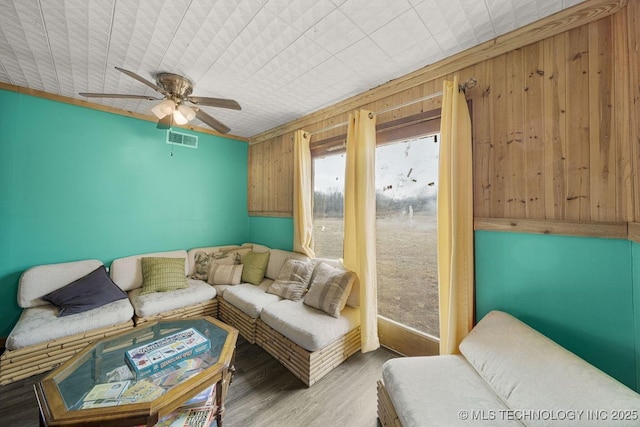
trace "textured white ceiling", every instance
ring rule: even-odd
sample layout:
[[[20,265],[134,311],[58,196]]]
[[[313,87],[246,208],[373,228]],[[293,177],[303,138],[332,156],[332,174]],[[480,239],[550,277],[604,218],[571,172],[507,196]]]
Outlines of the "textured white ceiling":
[[[571,6],[583,0],[1,0],[0,8],[0,81],[79,99],[78,92],[100,92],[151,95],[158,95],[145,85],[115,70],[115,66],[130,70],[153,82],[156,72],[170,72],[186,76],[194,82],[194,95],[236,99],[241,105],[242,111],[203,107],[207,112],[231,127],[231,134],[248,137],[310,113]],[[91,99],[106,105],[148,115],[155,101]]]

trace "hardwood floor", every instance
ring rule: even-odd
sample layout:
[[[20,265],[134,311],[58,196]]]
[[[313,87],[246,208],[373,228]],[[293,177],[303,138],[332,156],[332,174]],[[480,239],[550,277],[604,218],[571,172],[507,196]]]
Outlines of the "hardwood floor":
[[[381,366],[386,360],[399,356],[383,348],[365,354],[357,353],[314,385],[308,388],[260,347],[250,344],[240,337],[237,345],[235,378],[229,389],[226,406],[225,427],[311,427],[319,426],[372,427],[378,426],[376,411],[376,382],[381,376]],[[38,409],[32,385],[45,375],[41,375],[0,387],[0,426],[17,427],[38,427]]]

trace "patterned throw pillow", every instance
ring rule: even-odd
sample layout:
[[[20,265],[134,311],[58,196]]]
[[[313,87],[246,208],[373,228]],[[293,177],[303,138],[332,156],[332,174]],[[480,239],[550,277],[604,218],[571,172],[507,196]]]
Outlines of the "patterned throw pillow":
[[[255,252],[251,251],[242,258],[242,263],[244,266],[241,280],[244,282],[256,285],[260,285],[264,278],[269,259],[270,252]]]
[[[214,262],[210,266],[208,274],[208,283],[212,285],[235,285],[239,284],[241,279],[243,268],[243,264],[235,265],[218,264]]]
[[[163,292],[177,290],[189,287],[185,274],[185,258],[145,257],[141,258],[143,282],[141,295],[156,292]]]
[[[304,299],[304,304],[321,310],[334,317],[338,318],[341,312],[344,308],[356,277],[355,273],[347,270],[343,270],[332,267],[325,263],[320,263],[316,268],[316,272],[307,294]]]
[[[222,251],[211,254],[212,262],[219,264],[230,265],[237,265],[242,263],[242,257],[251,251],[251,249],[238,249],[234,250]]]
[[[209,268],[212,258],[213,260],[212,254],[209,254],[203,251],[197,251],[194,255],[194,269],[193,273],[190,277],[193,279],[207,281]]]
[[[269,287],[266,292],[271,293],[290,300],[295,301],[301,299],[307,289],[313,270],[313,263],[294,259],[287,259],[281,269],[276,280]]]

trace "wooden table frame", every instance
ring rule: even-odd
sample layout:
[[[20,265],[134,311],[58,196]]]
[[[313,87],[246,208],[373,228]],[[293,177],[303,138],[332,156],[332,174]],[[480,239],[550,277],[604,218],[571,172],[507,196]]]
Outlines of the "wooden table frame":
[[[40,426],[45,427],[63,426],[68,427],[110,427],[146,425],[150,427],[156,424],[158,420],[174,411],[186,401],[211,385],[216,383],[216,402],[217,406],[215,415],[218,427],[223,427],[226,394],[234,373],[235,348],[238,334],[238,330],[211,317],[206,316],[183,320],[194,320],[203,319],[226,331],[227,337],[216,363],[171,389],[153,401],[118,406],[73,410],[68,411],[54,379],[67,376],[82,363],[85,354],[93,350],[96,345],[105,340],[100,340],[90,345],[34,385],[35,392],[40,411]],[[110,340],[133,332],[129,330],[105,339]],[[162,321],[145,324],[139,328],[149,328]],[[183,319],[167,319],[171,322]]]

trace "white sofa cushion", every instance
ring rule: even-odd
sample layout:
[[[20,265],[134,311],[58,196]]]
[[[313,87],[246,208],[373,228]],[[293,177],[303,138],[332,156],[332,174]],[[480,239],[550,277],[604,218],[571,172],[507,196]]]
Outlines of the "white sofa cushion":
[[[62,317],[57,317],[58,309],[50,304],[25,309],[7,339],[6,344],[7,349],[14,350],[89,331],[131,321],[134,311],[129,299],[122,299],[85,312]]]
[[[250,317],[257,319],[265,306],[279,301],[282,299],[277,295],[266,293],[266,289],[274,282],[270,279],[264,279],[262,283],[258,286],[246,283],[242,283],[238,285],[228,287],[224,292],[224,300],[237,308]]]
[[[321,311],[303,304],[303,300],[295,301],[283,300],[276,303],[267,305],[261,310],[260,319],[266,324],[308,351],[316,351],[325,347],[360,325],[359,308],[346,307],[337,319]]]
[[[437,356],[398,358],[389,360],[383,364],[382,371],[383,382],[403,427],[434,426],[475,426],[479,425],[494,426],[520,426],[519,422],[506,420],[499,411],[508,409],[462,356]],[[474,415],[494,419],[478,420],[472,419]],[[465,414],[470,416],[465,420]]]
[[[156,292],[145,294],[141,294],[142,288],[133,289],[129,293],[129,298],[135,310],[135,314],[139,317],[149,317],[164,312],[188,306],[216,298],[216,289],[203,281],[191,279],[186,279],[190,287],[166,292]]]
[[[35,307],[50,304],[40,298],[51,292],[61,288],[87,275],[104,264],[98,260],[85,260],[80,261],[36,266],[25,270],[20,278],[17,295],[17,300],[20,307],[25,308]]]
[[[113,281],[122,289],[126,291],[130,291],[134,289],[142,287],[143,280],[141,264],[141,258],[146,257],[185,258],[185,276],[188,272],[187,257],[187,252],[184,250],[172,251],[135,255],[114,260],[111,265],[110,270],[110,275]]]
[[[595,409],[609,413],[615,410],[640,410],[640,396],[609,376],[507,313],[493,310],[483,318],[460,344],[460,350],[482,377],[506,403],[511,409],[535,410],[533,409],[587,411]],[[613,425],[617,426],[638,425],[638,421],[612,420],[610,416],[607,421],[602,421],[597,425]],[[539,426],[550,425],[549,420],[531,420],[527,425]]]

